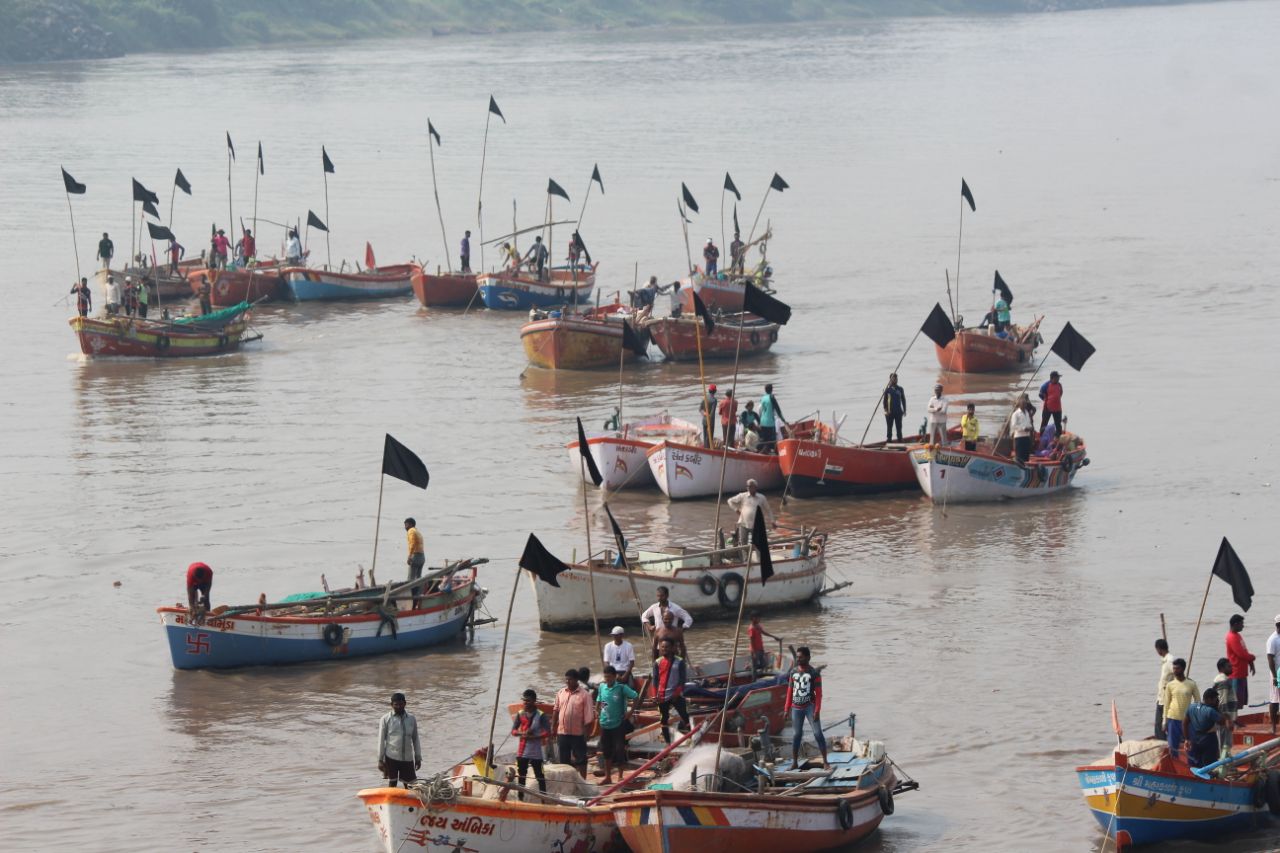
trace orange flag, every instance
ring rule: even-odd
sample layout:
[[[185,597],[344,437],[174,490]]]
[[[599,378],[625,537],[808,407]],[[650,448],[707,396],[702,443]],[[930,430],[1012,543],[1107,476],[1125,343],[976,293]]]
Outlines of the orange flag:
[[[367,268],[376,269],[377,266],[373,250],[370,242],[366,242],[366,246],[365,265]]]
[[[1119,744],[1123,739],[1123,732],[1119,721],[1117,708],[1114,698],[1111,704],[1111,711],[1112,725],[1113,729],[1116,734]]]

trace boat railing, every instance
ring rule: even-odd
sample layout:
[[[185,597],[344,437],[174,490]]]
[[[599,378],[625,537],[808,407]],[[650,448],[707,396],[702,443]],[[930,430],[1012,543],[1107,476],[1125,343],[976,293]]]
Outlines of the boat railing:
[[[711,564],[716,564],[709,558],[731,554],[736,556],[748,546],[744,544],[690,553],[673,553],[651,559],[627,559],[627,565],[633,568],[644,566],[671,565],[673,572],[682,568],[704,568],[707,566],[698,566],[680,565],[688,560],[707,558]],[[794,545],[810,543],[817,539],[822,540],[816,529],[795,528],[778,525],[779,528],[798,531],[793,535],[772,539],[769,544],[771,553],[783,552],[786,558],[793,558]],[[590,556],[591,562],[603,562],[611,564],[615,561],[617,551],[606,548]],[[799,556],[808,556],[804,549]]]

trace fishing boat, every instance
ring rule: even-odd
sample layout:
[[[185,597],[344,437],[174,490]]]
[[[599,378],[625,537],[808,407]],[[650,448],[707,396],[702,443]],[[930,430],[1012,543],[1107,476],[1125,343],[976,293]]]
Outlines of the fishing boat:
[[[550,308],[568,305],[585,305],[590,304],[598,263],[588,268],[573,268],[559,267],[549,270],[548,280],[539,280],[535,274],[521,271],[505,270],[479,275],[476,281],[486,308],[496,310],[527,310],[535,308]]]
[[[909,436],[899,442],[875,442],[864,444],[841,443],[837,427],[822,422],[811,438],[786,437],[777,441],[779,465],[789,494],[802,498],[875,493],[918,488],[918,481],[909,453],[910,446],[924,442],[927,436],[917,435]],[[948,433],[953,440],[960,437],[960,429],[952,428]]]
[[[1003,453],[996,454],[989,444],[980,444],[973,452],[956,446],[916,445],[909,452],[917,480],[927,496],[935,503],[957,503],[980,502],[1048,496],[1067,490],[1081,469],[1089,464],[1084,441],[1070,432],[1064,432],[1063,439],[1069,449],[1055,457],[1032,457],[1024,464]]]
[[[215,355],[237,350],[245,339],[250,313],[248,302],[240,304],[206,316],[184,317],[166,320],[121,316],[89,317],[73,317],[68,321],[78,338],[83,355],[97,357],[174,358]]]
[[[697,360],[700,354],[703,359],[743,357],[767,352],[778,339],[779,325],[753,316],[740,313],[718,317],[710,335],[699,328],[703,321],[691,313],[677,317],[651,318],[643,325],[667,360],[676,361]]]
[[[767,293],[775,292],[767,285],[772,283],[771,277],[749,274],[741,275],[722,272],[710,278],[699,271],[692,276],[682,280],[682,289],[695,291],[709,310],[730,313],[741,312],[743,308],[745,287],[759,287]]]
[[[557,576],[558,588],[544,583],[533,583],[541,628],[549,630],[566,630],[592,626],[593,605],[598,620],[634,619],[638,601],[654,601],[659,585],[668,588],[671,598],[698,618],[730,618],[737,615],[743,591],[748,548],[733,546],[704,549],[678,546],[629,552],[624,565],[610,549],[593,556],[589,564],[579,561]],[[780,526],[780,533],[769,541],[774,573],[767,584],[752,583],[749,594],[750,608],[761,610],[789,607],[814,600],[822,590],[826,571],[825,555],[826,535],[811,529],[789,530]]]
[[[296,302],[365,299],[393,298],[407,295],[412,292],[412,276],[419,267],[413,264],[401,264],[349,272],[298,267],[285,267],[281,272],[285,297]]]
[[[441,273],[438,269],[434,276],[419,266],[410,276],[412,289],[417,299],[425,307],[464,307],[469,305],[477,298],[477,276],[472,273]]]
[[[1076,768],[1077,779],[1091,813],[1119,850],[1138,845],[1186,839],[1221,840],[1225,833],[1256,828],[1268,823],[1267,813],[1280,814],[1280,739],[1275,738],[1262,714],[1240,716],[1248,733],[1248,718],[1256,718],[1259,732],[1265,724],[1267,738],[1211,765],[1193,770],[1181,757],[1171,756],[1166,742],[1160,740],[1122,741],[1109,756]],[[1234,749],[1242,738],[1253,738],[1255,734],[1233,734]]]
[[[960,329],[955,332],[955,336],[945,347],[934,345],[940,367],[945,371],[963,373],[977,373],[1019,370],[1031,364],[1034,352],[1041,340],[1038,330],[1042,318],[1038,318],[1028,326],[1011,326],[1007,332],[996,333],[993,327]]]
[[[645,455],[648,449],[661,440],[668,439],[686,443],[696,441],[699,430],[698,424],[672,417],[665,411],[659,414],[630,421],[619,428],[587,436],[588,449],[603,480],[600,487],[609,492],[626,487],[636,488],[656,485]],[[566,445],[573,470],[581,475],[585,482],[591,483],[590,474],[582,469],[579,442],[575,440]]]
[[[335,660],[424,648],[453,639],[464,631],[485,594],[476,584],[476,567],[487,560],[469,559],[450,564],[419,579],[391,585],[328,593],[296,595],[277,603],[213,609],[207,614],[194,614],[183,605],[157,608],[175,669],[224,668]]]
[[[623,345],[623,325],[631,323],[629,307],[616,303],[576,312],[571,309],[544,311],[537,309],[531,310],[530,321],[521,328],[521,340],[531,365],[547,369],[586,369],[598,367],[617,367],[621,361],[634,361],[637,354]],[[647,335],[632,328],[635,335],[647,345]]]
[[[211,268],[200,266],[187,272],[187,279],[191,294],[199,296],[203,277],[207,276],[210,283],[210,300],[212,305],[222,307],[235,305],[241,302],[257,303],[282,298],[282,283],[280,262],[273,261],[244,267],[230,267],[225,269]]]
[[[732,448],[726,451],[721,447],[707,448],[695,442],[665,439],[652,446],[645,455],[657,485],[672,500],[740,492],[745,489],[747,480],[756,479],[759,490],[766,491],[783,487],[784,479],[777,455]],[[792,425],[788,434],[797,437],[808,437],[816,427],[814,421],[806,420]]]
[[[112,274],[118,282],[123,282],[127,276],[144,281],[147,285],[151,306],[180,299],[188,299],[192,295],[187,276],[192,272],[204,266],[203,258],[196,257],[189,260],[180,261],[177,273],[171,273],[169,264],[138,266],[130,266],[121,271],[98,270],[96,274],[98,284],[105,289],[107,276]]]

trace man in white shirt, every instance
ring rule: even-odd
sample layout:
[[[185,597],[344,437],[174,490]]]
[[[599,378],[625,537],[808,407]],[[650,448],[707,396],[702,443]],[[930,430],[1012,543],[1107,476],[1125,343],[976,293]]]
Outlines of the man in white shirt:
[[[402,780],[407,788],[416,780],[416,770],[421,766],[421,753],[418,730],[415,717],[405,711],[406,701],[404,694],[397,691],[391,698],[392,710],[381,718],[378,736],[378,768],[387,777],[389,787],[395,787],[397,780]]]
[[[108,275],[107,282],[105,304],[107,315],[113,316],[119,313],[121,302],[121,290],[119,285],[113,275]]]
[[[737,545],[745,545],[749,543],[757,512],[763,512],[766,522],[771,529],[776,528],[776,522],[772,514],[767,498],[758,492],[758,482],[750,478],[747,482],[747,491],[731,497],[726,503],[738,513],[737,526]]]
[[[656,591],[657,601],[644,611],[641,617],[642,630],[647,634],[654,632],[662,625],[662,613],[669,610],[674,616],[678,625],[686,629],[692,626],[693,622],[692,618],[688,612],[677,604],[669,600],[669,589],[665,586],[659,586]]]
[[[1026,394],[1022,394],[1010,418],[1009,426],[1014,442],[1015,457],[1020,464],[1025,464],[1031,455],[1033,423],[1029,411],[1030,404]]]
[[[290,230],[285,253],[287,263],[291,265],[297,265],[301,263],[303,259],[303,251],[297,230]]]
[[[1280,664],[1280,614],[1275,617],[1275,630],[1267,640],[1266,649],[1267,660],[1270,673],[1270,687],[1269,708],[1273,735],[1276,731],[1278,722],[1280,722],[1280,686],[1277,681],[1277,668]]]
[[[929,435],[929,443],[937,445],[946,445],[948,400],[943,396],[943,387],[940,383],[934,386],[934,393],[928,402],[926,409]]]
[[[636,658],[633,645],[624,639],[625,632],[622,626],[616,626],[611,631],[612,641],[604,646],[603,661],[607,666],[612,666],[618,674],[617,682],[630,685]]]
[[[1161,660],[1161,666],[1157,689],[1157,703],[1155,719],[1154,735],[1156,739],[1164,739],[1164,734],[1163,722],[1164,720],[1163,697],[1165,685],[1173,678],[1173,669],[1172,665],[1174,658],[1169,650],[1167,642],[1164,638],[1157,638],[1155,642],[1155,649],[1158,656]]]

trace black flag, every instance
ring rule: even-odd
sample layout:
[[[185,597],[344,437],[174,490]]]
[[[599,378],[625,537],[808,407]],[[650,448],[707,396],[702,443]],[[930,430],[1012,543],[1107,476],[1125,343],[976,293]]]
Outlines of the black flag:
[[[770,188],[780,192],[789,188],[789,185],[779,174],[775,173],[771,181]]]
[[[177,169],[174,181],[176,187],[181,190],[186,194],[190,196],[192,193],[191,186],[179,168]]]
[[[236,159],[235,151],[233,143],[228,130],[226,133],[226,141],[229,155],[233,161]]]
[[[396,478],[423,489],[428,488],[429,474],[425,465],[418,456],[387,433],[385,439],[382,473]]]
[[[591,179],[592,180],[599,184],[601,191],[601,195],[605,192],[601,176],[598,167],[597,163],[593,168]]]
[[[435,140],[435,144],[438,146],[442,145],[440,136],[429,119],[428,122],[428,127],[429,135]]]
[[[150,215],[158,220],[160,218],[158,210],[154,204],[152,203],[150,199],[142,200],[142,208],[144,213]]]
[[[750,539],[752,546],[756,549],[759,560],[761,572],[762,587],[767,581],[774,574],[769,546],[764,513],[761,509],[757,508]]]
[[[329,230],[323,221],[310,210],[308,212],[307,223],[308,227],[313,227],[321,231],[327,232]]]
[[[1068,321],[1050,349],[1056,354],[1076,370],[1080,371],[1086,362],[1096,350]]]
[[[1254,591],[1248,573],[1233,548],[1224,535],[1211,573],[1232,585],[1234,602],[1246,612],[1250,609]]]
[[[699,206],[686,185],[682,181],[682,192],[683,200],[687,208],[696,213],[699,212]]]
[[[147,222],[147,226],[151,239],[156,240],[165,240],[176,241],[175,236],[168,227]]]
[[[972,194],[966,182],[962,177],[962,182],[961,195],[968,203],[972,212],[976,212],[976,205]]]
[[[627,543],[623,534],[607,503],[604,506],[610,522],[615,540],[618,548],[619,558],[623,567],[627,567],[626,553]]]
[[[491,95],[488,109],[490,113],[498,115],[505,125],[505,119],[493,96]]]
[[[599,487],[602,483],[603,479],[591,454],[583,426],[580,417],[577,420],[579,452],[585,464],[586,471],[595,486]]]
[[[726,172],[724,183],[724,190],[728,191],[733,193],[738,201],[741,201],[741,194],[732,180],[730,174]]]
[[[132,181],[133,200],[136,202],[145,202],[149,201],[153,204],[158,204],[159,200],[158,196],[153,192],[144,187],[141,183],[134,179]]]
[[[1013,295],[1011,290],[1005,282],[997,269],[994,275],[993,290],[998,291],[1007,304],[1011,306],[1013,302]]]
[[[322,144],[322,165],[324,173],[335,173],[334,164],[328,156],[325,148]]]
[[[934,307],[921,327],[921,331],[938,346],[944,348],[956,337],[953,324],[938,302]]]
[[[701,317],[704,322],[706,334],[711,335],[716,325],[708,309],[695,290],[691,290],[691,294],[696,316]]]
[[[733,218],[735,236],[740,234],[740,228],[737,213],[736,202],[733,208]]]
[[[257,153],[258,169],[260,176],[265,174],[262,145],[259,141]]]
[[[548,552],[534,534],[530,533],[527,543],[518,565],[534,574],[537,578],[555,587],[559,587],[557,576],[562,572],[569,570],[568,566]]]
[[[62,175],[64,182],[64,187],[67,194],[85,194],[87,189],[85,185],[78,182],[62,167]]]
[[[557,195],[568,201],[570,200],[566,191],[556,182],[552,179],[548,179],[547,191],[548,195]]]
[[[762,289],[751,284],[746,284],[744,290],[743,311],[780,325],[784,325],[789,321],[791,314],[791,308],[779,300],[768,294]]]
[[[647,352],[647,345],[633,329],[629,322],[624,320],[622,324],[623,329],[622,342],[623,347],[632,351],[638,356],[644,356]]]

